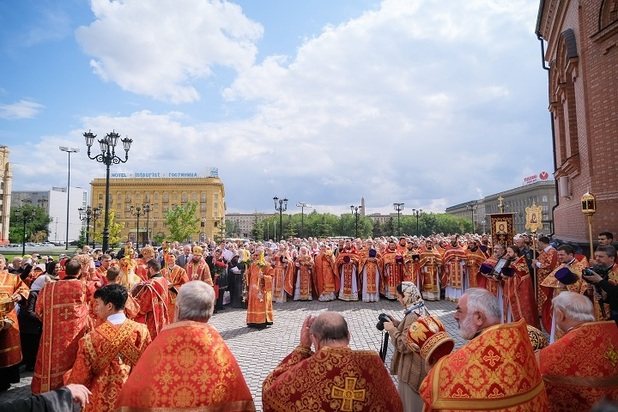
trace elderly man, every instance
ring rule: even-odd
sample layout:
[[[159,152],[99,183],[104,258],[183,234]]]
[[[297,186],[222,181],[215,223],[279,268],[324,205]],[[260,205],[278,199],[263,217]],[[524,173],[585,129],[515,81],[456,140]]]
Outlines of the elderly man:
[[[228,347],[216,329],[207,323],[214,311],[215,295],[213,287],[201,281],[190,281],[182,286],[177,297],[176,322],[166,326],[144,352],[121,391],[117,405],[117,411],[203,410],[232,411],[256,411],[251,394],[236,360]]]
[[[458,410],[547,411],[547,399],[542,379],[534,355],[524,320],[507,324],[500,324],[501,314],[500,307],[495,296],[484,288],[470,288],[462,296],[458,302],[455,318],[459,325],[460,336],[470,342],[455,352],[440,359],[431,370],[421,385],[420,391],[425,403],[425,411]]]
[[[536,354],[548,395],[550,411],[561,411],[566,410],[589,411],[595,403],[605,397],[616,402],[618,398],[618,329],[615,323],[610,321],[594,322],[595,318],[592,303],[586,296],[572,292],[563,292],[552,300],[555,321],[557,326],[566,335]]]
[[[309,410],[332,411],[363,411],[368,410],[402,412],[402,405],[396,388],[378,354],[372,351],[354,351],[349,348],[350,335],[346,320],[337,312],[324,312],[315,318],[310,316],[303,323],[300,336],[300,345],[277,366],[264,381],[262,389],[263,411],[291,412]],[[315,353],[310,350],[313,343]]]

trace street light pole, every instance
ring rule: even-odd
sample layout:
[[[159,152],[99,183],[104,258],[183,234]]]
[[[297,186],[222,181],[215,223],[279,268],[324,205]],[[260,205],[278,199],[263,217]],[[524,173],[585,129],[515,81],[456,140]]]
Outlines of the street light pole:
[[[90,244],[89,243],[89,233],[90,223],[91,217],[93,213],[91,206],[86,206],[88,207],[84,208],[83,207],[78,209],[80,217],[82,221],[86,220],[86,245]]]
[[[139,251],[139,220],[140,216],[142,216],[144,212],[143,207],[137,206],[138,207],[130,206],[130,211],[133,216],[136,216],[136,237],[135,241],[136,243],[137,251]]]
[[[276,195],[273,199],[275,210],[279,212],[279,226],[278,241],[280,241],[282,237],[282,213],[287,210],[287,206],[288,200],[287,198],[279,199]]]
[[[70,193],[71,171],[71,154],[79,152],[79,149],[75,148],[71,148],[63,146],[60,146],[59,149],[67,153],[68,157],[68,173],[67,194],[66,229],[66,233],[65,250],[68,250],[69,244],[69,234],[70,212]]]
[[[467,205],[468,210],[472,211],[471,212],[471,215],[472,229],[473,235],[476,231],[475,230],[475,225],[474,216],[475,206],[473,205]]]
[[[298,202],[296,205],[296,206],[301,208],[301,238],[304,238],[304,208],[309,206],[307,203],[303,202]]]
[[[422,211],[422,209],[412,209],[413,216],[414,215],[416,218],[416,236],[419,236],[419,216],[421,215]]]
[[[109,245],[109,210],[110,168],[111,164],[115,164],[126,163],[128,159],[128,154],[133,140],[126,137],[121,140],[125,154],[124,160],[119,157],[115,154],[115,149],[120,135],[113,131],[109,133],[102,139],[98,140],[100,147],[101,153],[91,157],[91,147],[96,137],[97,136],[89,131],[83,133],[88,149],[87,154],[90,159],[106,165],[106,185],[105,202],[104,219],[103,242],[103,248],[104,254],[107,250]]]
[[[404,209],[404,203],[393,203],[394,208],[397,213],[397,235],[399,236],[401,235],[400,224],[400,214]]]
[[[95,238],[96,226],[96,222],[100,216],[101,210],[101,208],[97,207],[92,209],[92,217],[91,215],[92,221],[92,248],[95,249]]]
[[[142,248],[146,246],[146,244],[150,244],[149,229],[149,214],[151,210],[150,208],[150,204],[142,204],[142,209],[146,217],[146,236],[144,240]]]
[[[22,202],[22,206],[21,213],[23,221],[23,228],[22,249],[22,256],[26,255],[25,254],[26,232],[26,225],[29,218],[31,218],[31,214],[30,211],[26,211],[23,204],[29,204],[32,202],[28,199],[23,199]]]
[[[362,207],[360,206],[356,206],[352,205],[350,206],[352,214],[356,215],[355,216],[355,238],[358,238],[358,210]]]

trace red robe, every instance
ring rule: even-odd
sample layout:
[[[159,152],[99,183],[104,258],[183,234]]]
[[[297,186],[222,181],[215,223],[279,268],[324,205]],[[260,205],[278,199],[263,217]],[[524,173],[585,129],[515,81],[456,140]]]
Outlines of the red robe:
[[[236,360],[220,335],[213,326],[206,323],[187,321],[180,321],[164,327],[158,336],[145,350],[122,389],[117,404],[117,411],[155,411],[159,412],[187,410],[192,411],[228,411],[232,412],[256,411],[251,394]]]
[[[380,293],[389,299],[396,299],[397,297],[396,287],[403,281],[405,269],[403,262],[402,255],[399,255],[397,251],[387,250],[385,254],[382,257],[381,277],[380,286]],[[395,259],[399,256],[401,260]]]
[[[12,326],[4,330],[0,331],[0,368],[6,368],[17,364],[21,362],[22,358],[20,339],[19,325],[15,306],[19,303],[15,303],[11,311],[5,316],[13,322]],[[22,296],[22,299],[27,300],[29,295],[28,287],[23,283],[19,276],[15,274],[11,274],[5,269],[0,272],[0,300],[10,299],[13,295],[18,294]]]
[[[336,411],[383,411],[396,412],[403,411],[401,400],[393,381],[377,353],[372,351],[354,351],[347,347],[335,348],[325,347],[315,354],[310,349],[299,346],[279,364],[275,370],[269,374],[262,386],[262,400],[264,412]]]
[[[550,411],[587,411],[591,410],[592,405],[605,396],[618,403],[618,328],[613,320],[602,322],[586,323],[568,332],[561,338],[554,343],[537,353],[541,373],[545,382]]]
[[[484,253],[478,247],[477,250],[473,252],[468,249],[466,252],[466,264],[468,276],[468,287],[478,287],[477,282],[477,274],[479,273],[480,265],[487,259]]]
[[[174,265],[171,270],[169,268],[164,268],[161,272],[168,282],[168,287],[170,302],[168,306],[168,320],[170,324],[174,321],[176,301],[177,295],[182,285],[188,282],[189,278],[185,270],[181,267],[177,265]]]
[[[128,378],[132,368],[136,365],[139,358],[151,341],[147,326],[127,319],[122,324],[114,325],[106,321],[80,340],[76,360],[72,369],[65,375],[64,384],[74,383],[83,384],[93,393],[89,398],[89,403],[81,411],[86,412],[102,412],[113,411],[121,389]]]
[[[339,289],[338,277],[335,272],[335,260],[331,251],[323,253],[323,252],[318,253],[315,259],[314,274],[315,284],[315,288],[318,295],[331,296]]]
[[[425,402],[425,411],[459,411],[484,410],[544,412],[548,410],[547,399],[543,382],[533,351],[525,322],[521,321],[512,323],[495,325],[486,329],[477,337],[453,353],[440,359],[430,371],[420,387],[420,393]]]
[[[540,325],[534,294],[534,290],[532,281],[526,261],[526,257],[523,255],[516,260],[510,263],[510,267],[514,269],[513,276],[504,278],[503,295],[503,312],[506,318],[509,308],[512,316],[512,321],[517,321],[523,318],[527,324],[539,329]]]
[[[31,387],[33,393],[37,394],[60,388],[63,384],[63,375],[72,367],[77,355],[79,341],[91,328],[91,321],[88,302],[95,288],[90,289],[86,282],[76,279],[66,279],[46,284],[38,295],[35,312],[42,319],[43,329],[35,366]]]
[[[139,314],[136,316],[135,321],[146,324],[150,333],[152,339],[154,339],[162,328],[169,323],[168,307],[169,303],[168,283],[166,279],[160,275],[155,275],[148,280],[137,285],[132,292],[140,308]]]
[[[256,262],[246,268],[247,288],[247,308],[246,323],[249,325],[271,325],[274,319],[274,315],[272,301],[272,277],[273,271],[272,267],[268,265],[261,267]],[[264,277],[260,280],[260,274]]]

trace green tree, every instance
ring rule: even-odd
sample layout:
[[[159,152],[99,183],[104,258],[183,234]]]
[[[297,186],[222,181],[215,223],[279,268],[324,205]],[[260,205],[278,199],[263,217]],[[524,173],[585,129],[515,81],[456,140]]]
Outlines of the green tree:
[[[43,207],[36,207],[30,204],[24,204],[23,206],[11,209],[10,216],[9,238],[12,243],[21,243],[25,241],[34,240],[33,235],[38,238],[41,236],[39,232],[44,231],[45,233],[45,239],[47,239],[47,230],[51,219]],[[24,235],[24,218],[25,220],[25,226],[26,230]]]
[[[167,210],[164,215],[165,222],[170,234],[169,240],[183,242],[191,239],[194,234],[199,233],[199,226],[200,220],[197,214],[198,202],[190,202],[180,206],[175,206]],[[226,230],[223,226],[222,231]]]
[[[108,219],[109,241],[109,246],[114,247],[118,245],[121,241],[122,224],[116,222],[115,217],[115,209],[110,209]],[[103,234],[105,218],[103,211],[100,217],[96,220],[94,229],[92,235],[94,241],[98,243],[102,243]]]

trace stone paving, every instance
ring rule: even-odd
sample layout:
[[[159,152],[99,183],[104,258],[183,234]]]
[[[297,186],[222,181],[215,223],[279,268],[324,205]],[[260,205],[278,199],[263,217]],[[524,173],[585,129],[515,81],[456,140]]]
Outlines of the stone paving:
[[[402,319],[403,313],[400,304],[396,301],[382,300],[376,303],[334,301],[330,302],[290,302],[275,304],[274,325],[264,330],[248,329],[245,324],[245,311],[241,309],[227,309],[214,315],[210,322],[218,329],[237,359],[254,398],[257,410],[261,411],[261,384],[271,370],[298,345],[301,325],[308,315],[315,315],[325,310],[341,312],[348,322],[351,333],[350,348],[379,351],[382,333],[376,329],[378,314],[382,312],[393,315],[397,319]],[[464,343],[457,333],[457,325],[453,317],[456,306],[452,301],[425,302],[431,313],[441,319],[450,335],[456,340],[456,349]],[[26,397],[30,395],[31,372],[22,372],[21,383],[13,385],[8,391],[0,393],[0,411],[3,402]],[[393,345],[389,345],[389,353],[386,358],[389,365]]]

